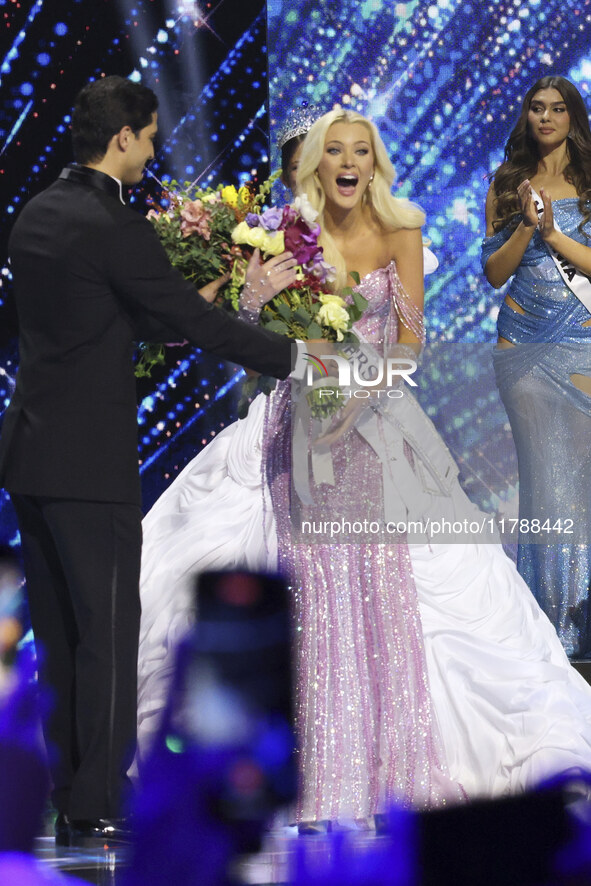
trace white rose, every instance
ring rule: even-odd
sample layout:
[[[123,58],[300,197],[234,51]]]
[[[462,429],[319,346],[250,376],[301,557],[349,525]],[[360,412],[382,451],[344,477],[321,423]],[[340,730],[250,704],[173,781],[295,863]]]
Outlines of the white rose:
[[[293,204],[295,208],[306,222],[309,226],[313,225],[318,217],[318,212],[313,207],[305,194],[303,194],[296,197]]]

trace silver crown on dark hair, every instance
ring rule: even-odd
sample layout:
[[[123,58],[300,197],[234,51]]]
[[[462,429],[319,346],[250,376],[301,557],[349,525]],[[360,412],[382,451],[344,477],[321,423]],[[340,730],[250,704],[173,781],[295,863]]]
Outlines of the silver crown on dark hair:
[[[306,102],[302,102],[300,106],[289,111],[288,115],[279,130],[277,136],[278,146],[280,151],[286,143],[293,138],[307,133],[315,121],[323,114],[323,110],[317,105]]]

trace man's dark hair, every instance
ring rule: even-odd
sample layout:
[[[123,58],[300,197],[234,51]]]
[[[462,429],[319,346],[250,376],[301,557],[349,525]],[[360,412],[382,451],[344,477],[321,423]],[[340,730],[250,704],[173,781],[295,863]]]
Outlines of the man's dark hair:
[[[72,136],[74,159],[81,164],[100,161],[106,153],[110,139],[125,126],[129,126],[136,135],[152,122],[152,115],[158,107],[158,101],[154,92],[146,86],[119,76],[110,76],[89,83],[81,90],[76,99],[72,121]]]

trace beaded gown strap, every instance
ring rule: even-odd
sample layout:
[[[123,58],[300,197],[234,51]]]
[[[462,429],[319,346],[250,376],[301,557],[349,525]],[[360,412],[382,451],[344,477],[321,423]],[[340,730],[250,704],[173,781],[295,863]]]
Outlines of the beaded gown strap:
[[[425,333],[423,311],[415,305],[403,286],[398,275],[395,263],[391,262],[388,269],[389,280],[393,306],[403,326],[416,336],[419,341],[423,344],[425,343]]]

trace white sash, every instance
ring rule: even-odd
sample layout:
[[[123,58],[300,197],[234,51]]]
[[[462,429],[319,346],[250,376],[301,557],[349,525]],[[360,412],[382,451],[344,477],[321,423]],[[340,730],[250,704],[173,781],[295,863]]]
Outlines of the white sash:
[[[430,420],[408,390],[397,400],[367,402],[367,407],[358,418],[355,427],[371,446],[382,463],[384,514],[385,522],[405,522],[410,519],[425,521],[431,509],[437,518],[445,517],[453,520],[453,505],[451,494],[457,479],[458,468],[449,451]],[[330,448],[325,453],[309,447],[310,408],[306,395],[302,392],[295,408],[292,464],[294,487],[300,501],[305,505],[314,505],[309,476],[310,465],[315,484],[326,483],[335,486],[335,479]],[[356,331],[360,344],[341,345],[341,352],[354,359],[363,344],[364,363],[362,375],[370,379],[377,370],[380,358],[375,349]],[[404,452],[405,441],[413,448],[414,468],[410,464]],[[330,418],[318,423],[321,433],[332,423]],[[329,382],[324,378],[314,382],[314,387],[326,386]],[[420,538],[415,535],[414,541],[427,541],[427,536]]]
[[[569,288],[581,302],[591,315],[591,280],[566,259],[546,242],[544,242],[563,280]],[[539,216],[543,211],[543,203],[536,191],[532,187],[532,196]],[[558,222],[554,218],[554,228],[559,232],[561,232]]]

